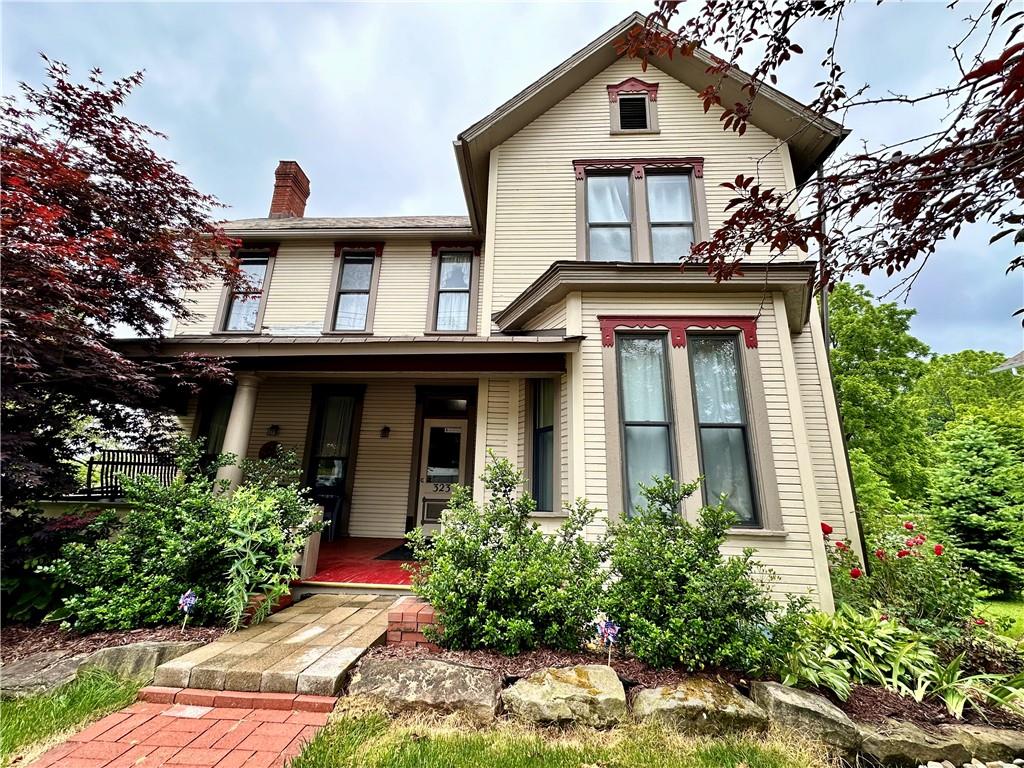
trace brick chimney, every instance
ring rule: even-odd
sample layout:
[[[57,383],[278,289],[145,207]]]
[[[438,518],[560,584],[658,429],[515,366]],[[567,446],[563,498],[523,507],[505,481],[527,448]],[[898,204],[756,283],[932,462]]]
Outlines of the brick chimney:
[[[309,180],[297,162],[281,160],[275,172],[275,185],[269,214],[269,218],[289,218],[302,217],[309,194]]]

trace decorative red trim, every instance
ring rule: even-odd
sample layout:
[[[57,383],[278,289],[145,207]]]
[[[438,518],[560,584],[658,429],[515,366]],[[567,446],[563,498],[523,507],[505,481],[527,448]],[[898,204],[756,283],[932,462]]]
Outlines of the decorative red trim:
[[[639,79],[634,77],[630,77],[618,84],[607,86],[609,101],[613,103],[617,102],[618,98],[621,93],[642,93],[646,94],[651,102],[657,101],[658,83],[648,83]]]
[[[602,170],[631,170],[636,179],[643,179],[647,170],[654,169],[690,170],[696,178],[703,178],[703,167],[704,159],[700,157],[669,157],[665,158],[600,159],[581,159],[572,161],[577,180],[584,180],[587,171]]]
[[[375,257],[379,259],[382,255],[385,243],[382,241],[336,241],[334,244],[334,253],[335,257],[339,257],[343,251],[349,250],[358,251],[374,251]]]
[[[268,257],[276,257],[279,246],[279,242],[273,241],[257,241],[243,240],[240,246],[232,247],[230,251],[233,258],[237,257],[240,251],[266,251]]]
[[[472,251],[474,256],[479,256],[480,250],[480,243],[471,241],[431,241],[432,255],[435,258],[441,250],[463,251]]]
[[[663,327],[669,329],[671,342],[674,347],[686,347],[686,332],[691,328],[710,328],[723,329],[738,328],[742,331],[746,347],[755,349],[758,345],[756,329],[757,320],[756,316],[599,316],[602,339],[602,346],[613,348],[616,328],[654,328]]]

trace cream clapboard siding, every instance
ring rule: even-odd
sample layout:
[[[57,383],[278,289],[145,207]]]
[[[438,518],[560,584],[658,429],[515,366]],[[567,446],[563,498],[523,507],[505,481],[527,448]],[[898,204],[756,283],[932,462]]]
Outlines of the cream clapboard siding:
[[[758,320],[758,347],[774,464],[779,490],[784,538],[731,537],[725,549],[729,554],[737,554],[746,546],[756,547],[758,560],[776,572],[780,579],[771,586],[775,595],[815,593],[830,586],[818,583],[811,537],[821,534],[810,529],[796,443],[800,436],[794,434],[792,408],[787,392],[779,333],[780,326],[788,334],[785,318],[777,319],[769,301]],[[584,389],[584,429],[586,496],[599,509],[606,510],[608,502],[607,473],[621,470],[607,465],[603,359],[598,315],[621,314],[642,306],[645,314],[728,315],[752,315],[758,313],[762,298],[759,294],[707,294],[703,295],[631,294],[625,297],[613,294],[585,293],[583,297],[583,329],[587,339],[582,342]],[[607,522],[606,511],[587,531],[589,538],[596,538],[604,532]]]
[[[810,332],[792,336],[793,349],[796,360],[808,442],[814,471],[814,479],[821,519],[834,528],[834,538],[840,539],[849,537],[841,496],[838,472],[843,468],[837,466],[832,449],[833,436],[830,431],[812,337]]]
[[[354,536],[404,538],[409,504],[409,488],[414,454],[415,384],[411,381],[368,381],[364,400],[356,463],[349,533]],[[380,429],[386,425],[391,428],[389,438],[380,438]]]
[[[624,57],[497,147],[497,195],[494,224],[493,305],[496,311],[508,304],[554,260],[576,259],[576,187],[572,164],[573,159],[603,158],[695,156],[704,157],[704,179],[710,227],[715,230],[724,219],[723,210],[732,194],[719,185],[741,173],[758,176],[761,186],[786,188],[788,155],[776,150],[777,139],[751,125],[743,137],[723,130],[715,110],[705,115],[700,101],[691,89],[652,66],[644,73],[638,61]],[[633,76],[659,84],[657,105],[660,133],[656,135],[610,135],[607,86]],[[764,257],[767,251],[758,248],[752,258]]]
[[[564,303],[560,301],[539,313],[524,324],[524,330],[530,330],[565,329],[566,315]]]
[[[267,378],[260,383],[247,455],[255,459],[262,445],[270,440],[278,441],[287,449],[295,451],[304,463],[309,428],[312,393],[312,382],[286,378]],[[280,428],[276,436],[267,436],[267,429],[273,424]]]
[[[269,332],[288,335],[298,333],[316,335],[320,333],[333,301],[332,271],[334,263],[334,241],[284,241],[280,245],[268,288],[264,325]],[[430,308],[433,298],[430,294],[431,259],[431,242],[426,240],[397,240],[385,242],[377,291],[373,332],[374,336],[421,336],[426,332]],[[197,316],[192,322],[176,324],[174,335],[197,335],[217,332],[214,326],[223,288],[222,283],[210,281],[203,289],[185,294]],[[481,290],[482,263],[476,285],[477,292]],[[480,300],[477,314],[483,311]]]

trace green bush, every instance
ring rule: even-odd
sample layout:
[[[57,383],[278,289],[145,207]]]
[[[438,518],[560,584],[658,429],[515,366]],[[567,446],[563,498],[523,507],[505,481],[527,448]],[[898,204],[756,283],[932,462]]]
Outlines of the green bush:
[[[952,637],[958,635],[970,621],[975,607],[978,593],[976,576],[963,565],[957,547],[932,540],[917,521],[905,521],[892,527],[869,542],[870,569],[866,570],[853,551],[849,541],[832,541],[825,535],[834,594],[837,604],[847,604],[863,614],[874,608],[915,630]]]
[[[40,570],[68,586],[69,594],[49,617],[77,630],[122,629],[181,622],[178,600],[190,588],[198,598],[191,621],[202,624],[219,623],[227,614],[234,624],[239,613],[240,595],[260,594],[295,576],[292,561],[313,524],[311,517],[315,509],[294,483],[282,487],[270,478],[288,474],[295,457],[286,455],[260,463],[245,463],[251,474],[233,494],[225,493],[224,483],[210,481],[208,473],[232,460],[229,456],[218,457],[212,467],[204,464],[200,444],[184,440],[179,446],[179,473],[168,487],[149,477],[122,480],[129,506],[110,538],[92,544],[68,543],[55,563]]]
[[[699,523],[691,524],[680,513],[680,504],[699,487],[699,483],[679,484],[667,477],[657,479],[651,487],[641,486],[646,504],[638,506],[635,515],[612,527],[608,538],[611,578],[604,604],[607,615],[621,626],[625,644],[640,660],[657,667],[681,666],[689,671],[720,666],[744,671],[762,668],[773,654],[772,645],[785,641],[780,635],[791,631],[803,608],[800,602],[783,611],[767,592],[766,583],[773,577],[753,560],[752,550],[745,550],[740,556],[726,557],[719,551],[736,516],[722,505],[701,509]]]
[[[3,534],[0,544],[0,589],[4,596],[2,601],[3,619],[7,621],[36,621],[59,606],[67,585],[46,574],[40,573],[39,569],[52,563],[65,545],[76,542],[90,548],[98,541],[108,537],[116,517],[112,513],[90,510],[49,518],[44,517],[40,511],[32,509],[3,510],[0,517]]]
[[[419,566],[412,569],[414,591],[432,604],[443,629],[438,642],[453,649],[492,648],[509,655],[541,646],[576,651],[596,616],[603,579],[599,546],[584,541],[583,530],[594,519],[594,510],[579,499],[555,535],[545,535],[530,518],[537,506],[528,494],[515,496],[523,477],[509,460],[492,456],[482,475],[489,499],[481,506],[473,501],[470,488],[456,485],[443,519],[443,528],[430,539],[419,528],[408,536]]]

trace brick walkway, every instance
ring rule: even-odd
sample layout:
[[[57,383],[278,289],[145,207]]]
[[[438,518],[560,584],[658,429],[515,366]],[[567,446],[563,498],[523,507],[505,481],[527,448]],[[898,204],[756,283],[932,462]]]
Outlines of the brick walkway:
[[[325,723],[337,699],[330,697],[182,690],[171,694],[174,701],[159,702],[142,700],[97,722],[41,756],[31,768],[186,768],[266,768],[286,765]],[[165,689],[143,689],[141,697],[167,700],[168,695]],[[210,702],[205,705],[188,702]]]

